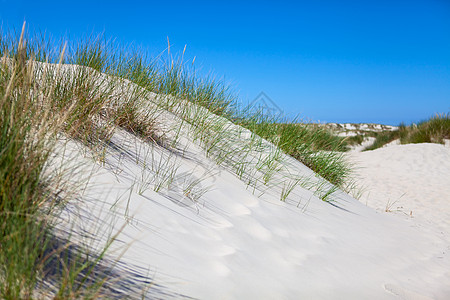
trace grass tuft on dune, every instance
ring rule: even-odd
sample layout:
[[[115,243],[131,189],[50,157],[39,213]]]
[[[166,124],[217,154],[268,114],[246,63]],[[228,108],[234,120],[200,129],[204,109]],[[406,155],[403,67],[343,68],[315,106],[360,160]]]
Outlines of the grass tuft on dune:
[[[435,143],[444,144],[444,139],[450,139],[450,114],[441,113],[443,114],[437,114],[428,119],[420,122],[416,124],[412,124],[408,126],[402,123],[397,130],[391,131],[386,131],[376,134],[376,139],[373,144],[364,150],[373,150],[381,147],[388,143],[398,139],[401,144],[424,143]]]

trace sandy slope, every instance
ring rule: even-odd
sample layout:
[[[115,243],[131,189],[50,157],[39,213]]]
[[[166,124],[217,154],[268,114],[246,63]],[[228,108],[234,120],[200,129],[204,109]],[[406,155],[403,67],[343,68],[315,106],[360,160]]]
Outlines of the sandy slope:
[[[63,170],[65,178],[76,181],[86,179],[73,200],[64,208],[58,228],[64,232],[74,229],[72,240],[88,244],[92,250],[99,250],[113,234],[120,233],[108,252],[107,260],[121,258],[114,270],[123,276],[115,287],[122,295],[137,296],[145,289],[144,276],[152,282],[146,295],[150,299],[161,299],[189,297],[208,299],[447,299],[450,294],[450,261],[448,255],[448,238],[439,236],[434,227],[375,210],[339,191],[332,196],[332,204],[318,199],[318,193],[298,185],[283,203],[279,200],[286,174],[298,174],[313,184],[321,181],[312,171],[296,160],[282,155],[280,163],[283,167],[266,186],[262,183],[246,184],[254,177],[264,175],[254,167],[245,169],[239,179],[227,166],[219,167],[194,140],[191,125],[186,124],[180,127],[181,121],[174,113],[162,112],[158,123],[167,138],[178,134],[181,138],[175,148],[145,142],[126,132],[117,130],[109,143],[102,161],[92,159],[87,148],[73,141],[62,143],[52,162],[53,170]],[[250,134],[234,125],[228,123],[230,146],[238,145],[250,138]],[[244,154],[247,160],[253,162],[270,152],[271,146],[263,142],[260,147]],[[156,192],[155,187],[172,172],[173,177],[169,188],[165,187]],[[448,168],[438,170],[437,179],[447,178]],[[416,216],[421,209],[408,207]],[[398,168],[410,168],[400,163]],[[438,183],[434,190],[440,189],[442,184]]]
[[[121,260],[121,268],[150,277],[158,286],[150,287],[150,298],[186,295],[194,298],[211,299],[424,299],[428,297],[445,300],[450,293],[449,260],[441,244],[436,245],[436,237],[410,220],[404,220],[395,216],[377,212],[343,193],[336,194],[334,206],[314,197],[311,192],[297,187],[284,204],[269,188],[260,198],[235,176],[207,159],[200,148],[188,141],[183,156],[176,156],[180,174],[188,174],[193,178],[203,178],[200,185],[212,188],[195,203],[185,198],[178,190],[155,193],[150,186],[139,191],[142,183],[139,178],[147,176],[142,170],[142,162],[151,163],[149,153],[168,159],[168,150],[147,144],[124,132],[120,132],[113,137],[113,144],[121,146],[110,151],[105,164],[101,165],[85,158],[73,143],[66,145],[66,159],[79,164],[84,160],[84,170],[94,175],[80,200],[68,206],[66,227],[73,226],[84,235],[89,233],[100,242],[90,247],[99,247],[110,233],[122,228],[122,232],[113,247],[113,255],[128,247]],[[296,161],[286,158],[286,162],[293,171],[312,172]],[[206,170],[215,175],[204,177]]]

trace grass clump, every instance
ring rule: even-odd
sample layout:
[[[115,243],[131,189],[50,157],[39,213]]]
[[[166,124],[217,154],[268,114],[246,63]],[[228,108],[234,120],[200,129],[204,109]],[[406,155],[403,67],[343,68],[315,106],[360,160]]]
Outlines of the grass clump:
[[[281,122],[263,117],[240,121],[243,126],[249,129],[256,134],[266,139],[276,145],[287,154],[299,160],[318,174],[332,183],[340,187],[344,187],[351,173],[351,169],[345,161],[341,152],[345,150],[345,145],[342,138],[335,136],[325,128],[311,124],[291,123]]]
[[[64,122],[64,114],[58,117],[52,114],[50,102],[37,92],[36,83],[32,80],[33,64],[25,62],[23,47],[24,41],[22,32],[15,55],[10,59],[3,57],[0,67],[0,211],[1,218],[0,231],[0,296],[5,299],[22,299],[31,298],[40,271],[44,262],[42,258],[48,241],[48,215],[53,205],[46,200],[51,199],[54,191],[48,188],[55,179],[44,176],[44,168],[53,146],[53,138]],[[2,46],[1,53],[5,53],[7,49]]]
[[[55,122],[51,122],[49,111],[38,107],[39,98],[35,93],[30,94],[31,88],[34,84],[30,77],[31,68],[25,62],[23,54],[23,33],[17,46],[18,50],[10,60],[3,59],[0,68],[0,191],[0,213],[1,217],[0,232],[0,294],[3,299],[31,298],[39,268],[37,263],[42,255],[47,241],[46,236],[45,216],[39,216],[38,212],[50,193],[45,188],[46,180],[42,176],[44,166],[51,149],[47,135],[55,133]],[[8,50],[2,47],[2,54]]]
[[[429,119],[418,123],[419,124],[412,124],[408,126],[401,124],[397,130],[391,131],[384,131],[376,134],[376,139],[372,145],[363,150],[373,150],[381,147],[399,138],[400,144],[421,143],[437,143],[444,144],[444,139],[450,139],[450,113],[446,114],[437,114]]]
[[[59,262],[57,281],[52,283],[52,292],[64,298],[76,298],[83,295],[94,294],[100,289],[104,282],[103,278],[97,280],[90,270],[99,265],[103,252],[98,259],[79,263],[80,259],[71,260],[65,264],[60,254],[66,250],[70,241],[55,249],[54,221],[59,209],[69,198],[73,188],[61,174],[50,169],[53,152],[61,134],[92,145],[97,144],[103,135],[98,133],[104,128],[100,113],[111,95],[111,88],[94,72],[89,69],[70,69],[61,64],[65,54],[65,47],[62,48],[57,64],[46,64],[36,61],[36,57],[50,59],[50,53],[34,52],[38,46],[28,43],[24,25],[20,37],[2,36],[0,40],[0,234],[0,299],[27,299],[38,297],[35,290],[45,281],[49,269],[55,269],[54,263]],[[87,255],[81,250],[70,256],[80,258]]]
[[[445,114],[437,114],[429,119],[421,122],[416,125],[411,125],[407,127],[400,128],[400,139],[402,144],[411,143],[439,143],[443,144],[445,139],[450,139],[450,113]]]

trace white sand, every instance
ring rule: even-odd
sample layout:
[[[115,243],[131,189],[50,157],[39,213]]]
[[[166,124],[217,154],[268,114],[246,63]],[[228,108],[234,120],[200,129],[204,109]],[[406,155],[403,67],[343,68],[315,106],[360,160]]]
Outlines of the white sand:
[[[438,144],[416,144],[400,145],[395,141],[385,147],[373,151],[361,152],[352,152],[349,156],[351,161],[356,164],[357,184],[363,188],[360,201],[368,206],[386,214],[395,215],[400,218],[405,219],[414,227],[426,234],[431,238],[430,246],[433,246],[441,252],[437,261],[445,265],[449,264],[450,240],[450,146],[447,141],[445,146]],[[450,275],[449,271],[444,282],[448,282]]]
[[[207,169],[215,175],[206,177],[201,185],[213,187],[195,204],[176,191],[155,193],[150,187],[139,194],[139,179],[142,175],[142,167],[136,163],[136,156],[148,160],[144,155],[154,151],[160,155],[169,155],[163,148],[154,149],[122,131],[112,140],[122,147],[122,158],[111,152],[104,167],[87,160],[86,164],[95,171],[82,202],[73,203],[69,220],[75,227],[92,233],[97,239],[104,240],[108,234],[125,226],[112,248],[111,256],[128,247],[120,262],[135,272],[148,276],[171,294],[180,294],[203,299],[425,299],[446,299],[450,292],[448,245],[437,239],[437,231],[421,227],[411,220],[404,220],[393,215],[377,212],[341,192],[333,205],[324,202],[299,187],[289,196],[287,203],[281,202],[268,191],[259,199],[234,175],[208,161],[197,147],[191,144],[185,155],[188,159],[179,157],[180,170],[190,172],[192,178],[200,178]],[[299,162],[290,160],[291,167],[308,172]],[[158,287],[150,288],[150,299],[158,296]],[[83,159],[74,147],[73,154],[79,164]],[[81,214],[77,220],[75,211]]]
[[[450,148],[437,144],[425,144],[395,145],[376,150],[356,153],[351,153],[350,157],[355,164],[358,181],[364,187],[364,196],[360,199],[364,203],[380,211],[390,211],[420,218],[432,223],[436,226],[445,228],[450,231]]]

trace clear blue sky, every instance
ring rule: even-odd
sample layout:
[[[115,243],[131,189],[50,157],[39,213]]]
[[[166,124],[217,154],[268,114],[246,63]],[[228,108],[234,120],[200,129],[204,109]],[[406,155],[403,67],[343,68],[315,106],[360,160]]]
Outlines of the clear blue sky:
[[[3,28],[20,28],[25,19],[31,31],[42,30],[56,37],[67,35],[76,38],[84,34],[104,32],[106,36],[115,38],[122,43],[133,43],[143,47],[153,54],[158,54],[166,48],[167,35],[174,49],[180,51],[187,45],[186,59],[196,57],[196,65],[206,73],[210,71],[232,83],[244,103],[251,102],[262,90],[287,114],[300,116],[314,121],[341,122],[374,122],[392,124],[415,122],[427,118],[437,112],[450,112],[450,0],[396,1],[258,1],[252,2],[232,1],[101,1],[0,0],[0,18]]]

